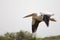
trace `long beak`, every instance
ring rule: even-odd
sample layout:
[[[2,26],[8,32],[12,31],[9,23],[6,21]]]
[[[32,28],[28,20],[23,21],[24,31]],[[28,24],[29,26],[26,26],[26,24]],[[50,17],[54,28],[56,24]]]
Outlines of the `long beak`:
[[[33,14],[29,14],[31,15],[28,15],[22,18],[25,18],[33,16]]]
[[[48,19],[55,22],[57,21],[53,18]]]

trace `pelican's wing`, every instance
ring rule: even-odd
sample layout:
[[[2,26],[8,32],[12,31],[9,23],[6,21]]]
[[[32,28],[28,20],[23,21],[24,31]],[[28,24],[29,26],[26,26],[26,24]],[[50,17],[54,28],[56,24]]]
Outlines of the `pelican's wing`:
[[[26,18],[32,16],[32,14],[30,14],[24,17],[22,18]]]
[[[49,24],[49,19],[50,17],[46,15],[44,15],[43,19],[47,26],[48,28]]]
[[[34,15],[38,15],[35,13],[33,13],[28,15],[24,17],[22,18],[25,18],[30,17]]]
[[[53,14],[47,14],[40,12],[41,16],[47,15],[48,16],[50,17],[55,15]]]
[[[41,21],[35,20],[34,19],[32,26],[32,33],[36,32],[38,26],[40,22]]]

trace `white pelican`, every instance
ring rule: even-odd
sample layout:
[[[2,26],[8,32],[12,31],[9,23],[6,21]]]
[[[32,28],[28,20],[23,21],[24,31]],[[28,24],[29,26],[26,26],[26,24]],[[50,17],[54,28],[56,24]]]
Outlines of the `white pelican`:
[[[54,18],[50,18],[49,16],[44,14],[44,16],[41,15],[40,16],[37,16],[37,13],[33,13],[22,18],[27,18],[27,17],[31,17],[32,16],[32,33],[35,33],[40,22],[45,21],[46,24],[48,25],[48,22],[47,21],[51,20],[50,21],[57,21]],[[44,17],[42,18],[42,17]],[[50,19],[48,20],[48,19]],[[46,22],[47,22],[47,23]]]

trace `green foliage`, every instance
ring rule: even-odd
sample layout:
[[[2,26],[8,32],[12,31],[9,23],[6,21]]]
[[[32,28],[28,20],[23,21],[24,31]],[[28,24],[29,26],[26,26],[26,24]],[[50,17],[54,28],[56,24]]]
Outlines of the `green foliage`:
[[[4,36],[5,40],[15,40],[15,34],[13,33],[6,33]]]
[[[60,40],[60,36],[53,36],[49,37],[46,37],[41,40]]]
[[[25,32],[23,31],[19,31],[21,32],[12,33],[8,33],[8,31],[5,35],[4,33],[4,36],[0,36],[0,40],[40,40],[37,38],[33,38],[31,33],[30,33],[26,31]]]
[[[4,40],[4,37],[2,36],[0,36],[0,40]]]
[[[31,33],[30,33],[26,31],[19,31],[21,32],[12,33],[8,33],[8,32],[2,36],[1,34],[0,36],[0,40],[60,40],[60,36],[54,36],[42,38],[33,37],[35,38],[33,38]]]
[[[33,40],[32,36],[33,35],[28,32],[19,31],[21,32],[17,32],[16,35],[16,39],[19,40]]]

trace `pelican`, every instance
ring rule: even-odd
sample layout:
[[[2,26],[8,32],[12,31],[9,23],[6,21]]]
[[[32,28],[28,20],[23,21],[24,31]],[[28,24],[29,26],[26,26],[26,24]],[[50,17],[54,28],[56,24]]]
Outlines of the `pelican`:
[[[37,17],[37,13],[34,13],[30,14],[22,18],[32,17],[32,33],[35,33],[38,27],[39,23],[41,23],[43,20],[47,25],[48,27],[48,21],[54,21],[54,22],[57,21],[53,18],[50,18],[50,16],[44,14],[44,16],[42,16],[42,14],[38,16]],[[48,20],[48,19],[49,19],[50,20]]]

